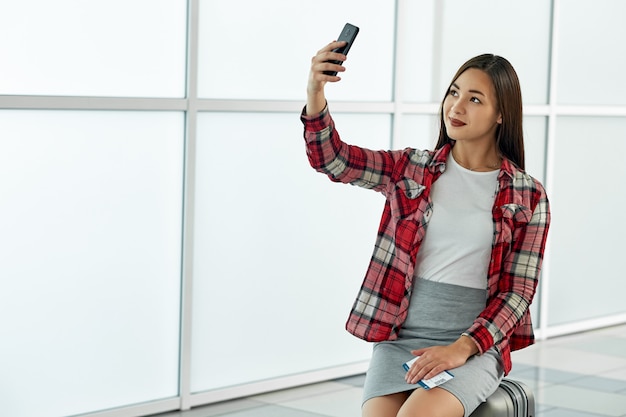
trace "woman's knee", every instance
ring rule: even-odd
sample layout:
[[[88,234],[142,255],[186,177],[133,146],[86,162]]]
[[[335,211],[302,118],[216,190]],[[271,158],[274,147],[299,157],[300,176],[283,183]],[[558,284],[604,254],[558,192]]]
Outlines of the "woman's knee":
[[[400,409],[408,397],[408,393],[397,393],[388,395],[371,398],[364,403],[362,407],[362,417],[396,417]]]
[[[435,388],[430,390],[419,389],[413,392],[405,402],[397,413],[396,417],[464,417],[464,406],[454,395],[447,391],[440,388]]]

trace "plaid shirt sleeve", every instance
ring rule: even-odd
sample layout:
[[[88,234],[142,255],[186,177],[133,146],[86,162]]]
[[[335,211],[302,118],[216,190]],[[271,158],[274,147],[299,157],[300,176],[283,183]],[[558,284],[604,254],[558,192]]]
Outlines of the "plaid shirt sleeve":
[[[327,107],[319,115],[307,116],[304,110],[301,115],[301,120],[304,125],[304,137],[306,144],[306,150],[309,161],[312,167],[319,172],[326,174],[332,181],[346,183],[378,191],[384,192],[395,164],[395,158],[401,153],[390,151],[374,151],[346,144],[342,141]]]
[[[482,353],[495,345],[501,353],[507,374],[510,369],[510,351],[525,347],[533,343],[534,337],[528,309],[536,290],[546,242],[550,219],[549,203],[544,189],[541,184],[527,175],[518,171],[511,183],[499,192],[494,207],[493,219],[495,223],[496,239],[492,253],[492,260],[489,270],[489,295],[486,309],[481,313],[467,333],[473,338]]]
[[[430,206],[423,183],[429,183],[433,176],[426,178],[424,167],[433,159],[431,153],[407,149],[400,151],[373,151],[349,145],[341,141],[326,108],[321,114],[309,117],[303,114],[301,118],[305,126],[304,135],[308,158],[313,168],[327,175],[332,180],[380,191],[387,199],[384,207],[372,256],[365,277],[346,323],[346,330],[355,336],[368,341],[394,340],[407,313],[415,255],[425,230],[424,214]]]

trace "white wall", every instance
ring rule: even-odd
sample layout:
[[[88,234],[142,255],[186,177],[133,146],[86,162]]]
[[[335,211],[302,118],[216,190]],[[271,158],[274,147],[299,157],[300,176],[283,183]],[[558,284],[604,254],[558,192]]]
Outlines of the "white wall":
[[[215,0],[0,1],[0,15],[0,202],[0,324],[5,340],[0,347],[0,409],[12,416],[66,416],[83,413],[102,416],[146,415],[364,371],[371,347],[347,334],[342,328],[369,260],[384,200],[374,193],[333,183],[307,166],[299,120],[311,55],[336,36],[346,20],[362,28],[348,59],[344,81],[327,89],[331,108],[344,140],[370,148],[431,147],[435,141],[438,104],[450,78],[461,63],[478,53],[491,52],[507,57],[519,72],[524,96],[527,170],[546,184],[552,202],[553,220],[540,293],[532,307],[541,338],[626,321],[626,310],[619,296],[626,288],[620,277],[619,238],[626,230],[611,214],[626,202],[621,184],[626,124],[626,88],[621,79],[626,58],[613,50],[611,39],[625,39],[626,30],[619,20],[626,10],[619,0],[505,2],[494,0],[317,1],[314,7],[290,0],[245,1]]]

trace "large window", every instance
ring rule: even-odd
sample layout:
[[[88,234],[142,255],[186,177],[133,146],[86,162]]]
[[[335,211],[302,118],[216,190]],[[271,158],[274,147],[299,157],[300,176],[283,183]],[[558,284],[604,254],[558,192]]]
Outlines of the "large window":
[[[428,0],[320,0],[311,5],[290,0],[245,1],[215,0],[4,1],[0,11],[0,190],[0,321],[4,337],[0,349],[0,410],[14,417],[90,415],[121,417],[163,412],[365,371],[371,347],[342,329],[370,258],[384,199],[376,193],[334,183],[308,167],[299,115],[304,103],[310,58],[349,22],[361,27],[340,83],[327,86],[328,104],[344,140],[374,149],[434,146],[438,131],[438,109],[447,85],[460,63],[487,51],[507,57],[517,69],[523,88],[527,171],[546,184],[552,204],[553,222],[539,292],[532,307],[538,336],[545,337],[626,321],[626,311],[619,295],[626,289],[619,279],[619,245],[613,242],[621,227],[602,212],[626,204],[618,181],[625,173],[618,157],[624,153],[626,109],[620,69],[626,65],[623,54],[615,53],[613,40],[626,38],[626,28],[619,20],[626,10],[620,0],[566,1]]]
[[[305,91],[310,58],[323,46],[338,36],[345,22],[352,22],[361,28],[358,39],[348,56],[352,70],[345,78],[344,87],[331,92],[333,99],[359,101],[390,101],[392,96],[395,2],[370,0],[348,1],[319,0],[309,6],[290,0],[250,1],[200,0],[199,25],[199,71],[198,96],[202,98],[225,99],[288,100],[302,101]]]
[[[621,19],[626,13],[626,3],[616,0],[600,0],[596,2],[588,1],[576,3],[564,1],[560,2],[558,42],[556,83],[557,89],[557,104],[588,106],[626,106],[626,85],[618,80],[623,79],[623,70],[626,66],[626,54],[616,52],[613,39],[624,39],[626,31]]]
[[[39,110],[0,110],[0,193],[2,200],[0,222],[0,320],[4,341],[0,346],[0,379],[5,394],[0,397],[1,412],[13,416],[71,415],[176,396],[178,392],[179,329],[183,151],[183,114],[179,112],[154,113],[150,112]]]
[[[578,321],[624,313],[623,293],[626,288],[623,280],[619,279],[622,248],[615,238],[626,232],[626,227],[609,213],[626,205],[626,199],[622,180],[626,174],[626,167],[621,156],[626,152],[626,130],[626,117],[558,117],[554,166],[555,176],[552,200],[555,213],[562,214],[555,217],[553,224],[551,271],[549,308],[547,312],[550,325],[572,324]],[[581,166],[600,167],[597,175],[581,175]],[[595,285],[589,285],[590,277]],[[611,167],[605,173],[604,167]]]
[[[181,0],[92,0],[87,2],[79,0],[24,0],[13,2],[3,0],[0,15],[0,51],[4,61],[0,69],[0,94],[70,96],[148,97],[185,97],[186,3]]]
[[[195,239],[192,366],[192,392],[201,392],[336,366],[368,361],[371,347],[348,334],[343,327],[370,256],[377,229],[377,221],[384,199],[379,195],[354,187],[332,183],[324,176],[316,173],[308,166],[303,140],[299,140],[300,122],[292,114],[226,113],[201,113],[199,120],[196,171]],[[390,115],[356,115],[340,114],[338,120],[344,127],[344,137],[357,139],[367,136],[372,147],[387,148],[390,129]]]

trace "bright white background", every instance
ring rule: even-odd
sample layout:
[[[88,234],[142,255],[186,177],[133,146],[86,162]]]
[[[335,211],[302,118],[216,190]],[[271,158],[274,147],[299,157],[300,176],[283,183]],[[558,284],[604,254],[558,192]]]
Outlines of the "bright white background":
[[[306,371],[311,371],[368,360],[371,347],[344,331],[344,324],[372,252],[377,230],[376,224],[385,200],[381,195],[348,185],[333,184],[324,176],[316,173],[309,167],[302,141],[292,135],[300,123],[293,114],[205,113],[199,119],[197,158],[195,243],[194,284],[194,311],[192,357],[192,393]],[[374,148],[388,148],[389,115],[359,115],[341,114],[338,119],[349,137],[368,139],[360,141]],[[229,132],[229,140],[217,140],[223,132]],[[269,136],[258,132],[272,132]]]
[[[539,296],[532,307],[538,334],[544,337],[625,321],[619,239],[626,229],[612,214],[626,203],[622,189],[626,93],[621,74],[626,62],[613,45],[626,34],[620,19],[626,9],[620,0],[503,2],[498,0],[317,1],[145,0],[80,1],[76,0],[0,0],[0,235],[0,410],[0,414],[23,417],[96,413],[101,417],[146,415],[364,371],[371,347],[342,330],[370,257],[383,201],[376,193],[331,182],[308,167],[298,115],[304,103],[309,61],[318,49],[337,36],[346,20],[361,27],[341,82],[326,91],[336,123],[346,142],[373,148],[432,147],[437,135],[438,106],[452,74],[463,61],[479,53],[492,52],[506,56],[519,72],[524,98],[527,171],[545,183],[552,202],[553,222]]]
[[[178,112],[99,112],[0,110],[0,213],[0,327],[4,336],[0,348],[0,408],[3,415],[30,416],[68,415],[177,395],[179,347],[180,268],[182,201],[183,114]]]
[[[348,58],[352,67],[362,69],[346,78],[346,87],[331,93],[334,99],[361,101],[390,101],[392,96],[395,1],[387,0],[336,1],[330,0],[321,0],[308,4],[291,0],[253,1],[200,0],[199,57],[199,73],[198,96],[202,98],[227,99],[279,99],[302,100],[305,91],[310,59],[319,49],[337,38],[345,22],[354,22],[361,30]]]
[[[1,0],[0,8],[0,54],[2,61],[0,68],[0,94],[33,95],[67,95],[129,97],[185,97],[185,83],[186,1],[177,0],[53,0],[23,0],[17,1]]]

